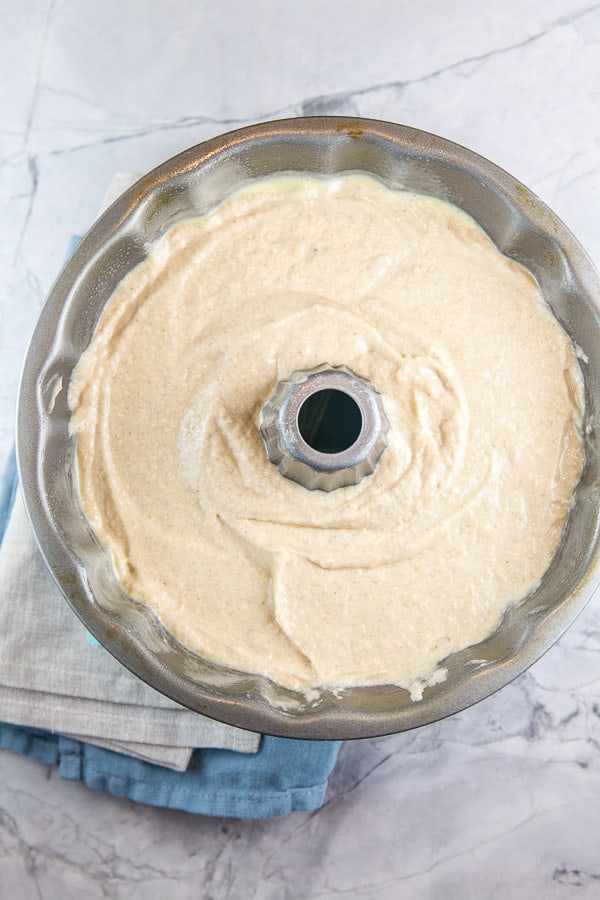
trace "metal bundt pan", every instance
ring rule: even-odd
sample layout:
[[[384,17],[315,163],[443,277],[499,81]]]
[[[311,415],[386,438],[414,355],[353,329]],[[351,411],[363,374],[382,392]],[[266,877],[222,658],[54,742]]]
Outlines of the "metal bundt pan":
[[[41,313],[26,356],[18,405],[17,440],[18,462],[25,503],[41,552],[64,596],[92,634],[128,669],[159,691],[191,709],[232,725],[284,737],[331,739],[361,738],[405,730],[446,717],[493,693],[519,675],[556,641],[589,599],[598,581],[599,465],[597,423],[600,404],[600,283],[591,263],[571,233],[538,198],[508,174],[471,151],[426,132],[376,120],[318,117],[269,122],[236,131],[195,146],[159,166],[126,191],[92,227],[60,274]],[[525,265],[536,278],[551,309],[580,349],[586,396],[586,466],[562,545],[537,591],[509,611],[493,637],[446,659],[447,681],[426,689],[422,702],[412,702],[405,690],[392,686],[349,689],[338,696],[326,692],[313,705],[262,678],[213,666],[176,643],[148,609],[128,598],[117,584],[109,559],[92,534],[81,511],[74,482],[74,442],[68,431],[67,387],[73,369],[88,344],[103,307],[119,281],[146,256],[154,240],[179,219],[204,214],[247,180],[283,172],[333,174],[348,171],[370,172],[392,188],[412,190],[450,201],[473,216],[503,253]]]

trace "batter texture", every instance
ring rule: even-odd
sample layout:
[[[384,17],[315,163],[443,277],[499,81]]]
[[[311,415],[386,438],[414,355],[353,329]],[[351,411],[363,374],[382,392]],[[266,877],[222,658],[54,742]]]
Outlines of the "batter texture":
[[[581,375],[571,341],[550,312],[529,272],[503,256],[470,217],[438,199],[389,189],[368,176],[351,174],[333,178],[283,176],[260,180],[232,195],[208,216],[175,225],[115,290],[73,375],[69,395],[82,509],[108,552],[126,592],[152,607],[178,641],[218,664],[265,675],[281,685],[306,692],[388,682],[403,686],[418,700],[425,686],[444,678],[443,658],[492,634],[506,609],[536,588],[559,545],[584,460],[581,432],[583,399]],[[282,477],[268,460],[258,429],[259,412],[279,379],[321,364],[344,365],[371,382],[382,396],[391,431],[376,472],[358,484],[327,493],[308,490]]]

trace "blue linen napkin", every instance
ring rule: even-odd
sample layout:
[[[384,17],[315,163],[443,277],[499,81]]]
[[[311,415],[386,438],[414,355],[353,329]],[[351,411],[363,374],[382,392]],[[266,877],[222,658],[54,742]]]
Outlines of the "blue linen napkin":
[[[0,747],[35,759],[47,765],[56,765],[61,778],[81,781],[90,788],[104,790],[116,796],[151,805],[210,816],[245,818],[259,818],[284,815],[292,811],[313,810],[322,805],[327,785],[327,779],[336,761],[339,743],[293,740],[263,736],[257,754],[244,754],[233,751],[209,749],[194,751],[187,771],[182,773],[43,731],[0,724]]]
[[[218,749],[198,749],[193,751],[190,762],[185,772],[179,772],[47,731],[0,722],[0,748],[28,756],[44,764],[57,766],[60,777],[70,780],[80,780],[90,788],[104,790],[114,795],[146,804],[211,816],[243,818],[260,818],[287,814],[295,810],[314,810],[322,804],[327,786],[327,779],[337,759],[340,742],[301,741],[263,736],[257,753],[250,754]],[[0,546],[5,532],[18,488],[14,451],[9,460],[0,485]]]

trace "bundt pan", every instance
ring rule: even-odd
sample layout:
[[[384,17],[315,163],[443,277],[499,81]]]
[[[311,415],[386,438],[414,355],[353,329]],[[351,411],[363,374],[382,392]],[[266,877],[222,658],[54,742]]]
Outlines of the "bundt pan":
[[[18,404],[17,441],[19,471],[26,507],[44,560],[69,604],[97,640],[126,667],[157,690],[197,712],[240,727],[286,737],[321,739],[363,738],[406,730],[446,717],[490,695],[523,672],[554,643],[585,605],[598,582],[599,468],[597,421],[600,404],[600,282],[589,259],[569,231],[537,197],[503,170],[469,150],[434,135],[407,127],[369,119],[317,117],[270,122],[238,130],[188,149],[144,176],[109,208],[91,228],[61,272],[40,315],[25,360]],[[394,686],[352,688],[335,695],[327,692],[312,703],[258,676],[217,667],[182,647],[169,635],[152,612],[125,595],[116,580],[108,555],[97,543],[81,511],[74,479],[74,441],[68,430],[67,388],[73,368],[88,344],[102,310],[118,282],[146,256],[153,241],[180,219],[204,214],[247,181],[280,172],[331,174],[360,171],[370,173],[392,188],[407,189],[450,201],[474,217],[503,253],[525,265],[536,278],[550,307],[579,349],[586,396],[586,465],[562,544],[538,589],[508,612],[492,637],[446,659],[447,680],[426,689],[422,701],[412,702],[407,691]]]

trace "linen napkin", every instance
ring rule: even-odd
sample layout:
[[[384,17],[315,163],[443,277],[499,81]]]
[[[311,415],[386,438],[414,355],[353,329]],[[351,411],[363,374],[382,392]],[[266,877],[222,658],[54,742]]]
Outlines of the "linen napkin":
[[[56,765],[61,778],[81,781],[90,788],[104,790],[116,796],[146,804],[212,816],[243,818],[261,818],[282,815],[295,811],[316,809],[323,803],[329,774],[336,763],[340,742],[301,741],[263,736],[259,750],[255,755],[215,749],[195,750],[185,774],[60,736],[0,724],[0,748],[23,754],[47,765]]]

